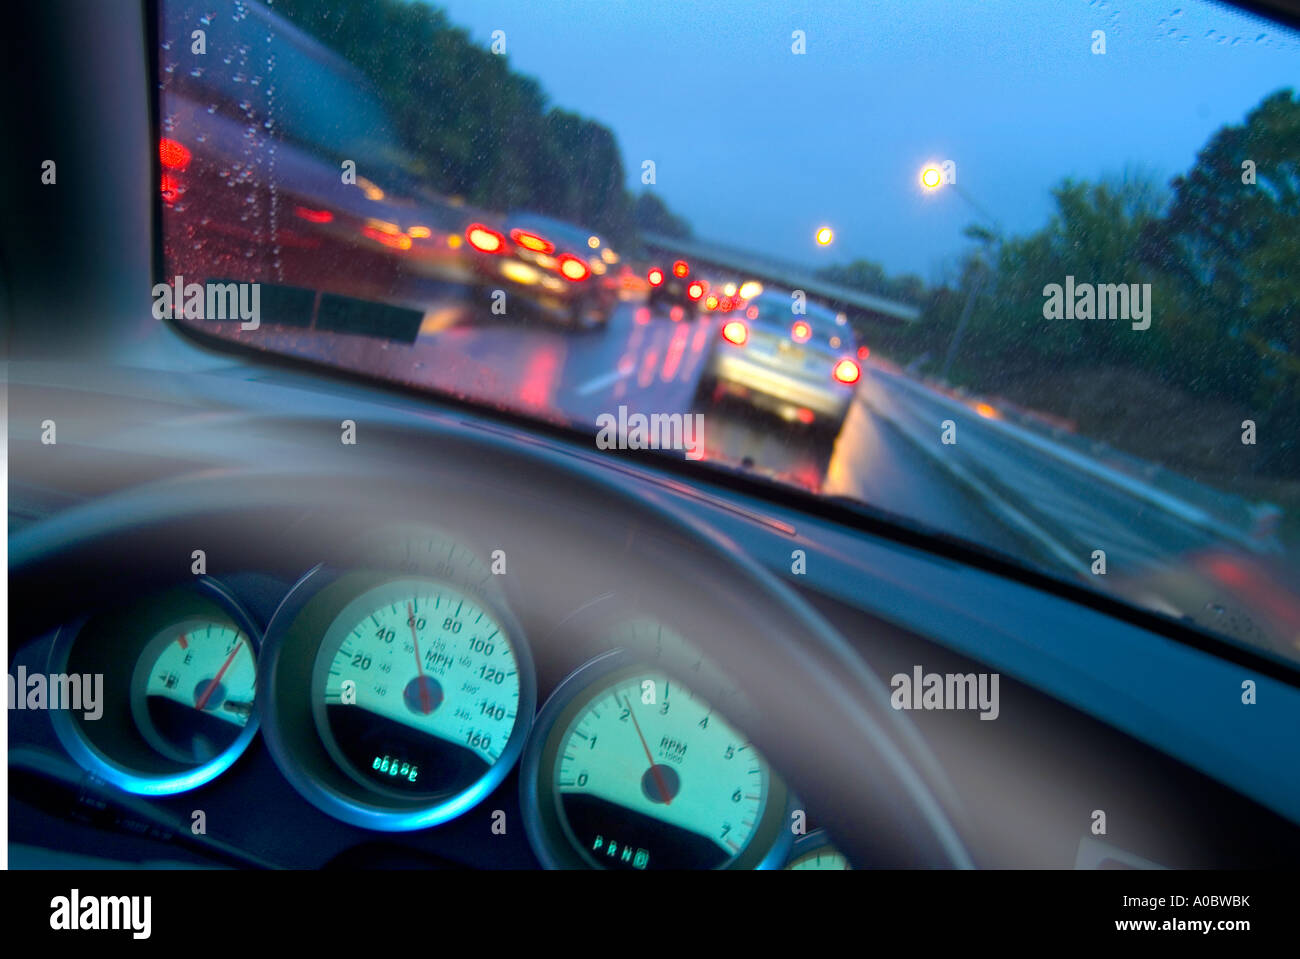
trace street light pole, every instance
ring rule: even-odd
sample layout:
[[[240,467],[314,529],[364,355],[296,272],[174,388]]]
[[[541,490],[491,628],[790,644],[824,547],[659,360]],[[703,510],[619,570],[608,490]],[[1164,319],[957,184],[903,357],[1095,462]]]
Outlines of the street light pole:
[[[942,176],[934,177],[934,183],[929,182],[928,173],[938,169],[932,167],[922,172],[922,184],[932,190],[950,186],[986,224],[968,228],[966,234],[978,239],[989,249],[1001,244],[1001,231],[995,219],[965,191],[954,182],[946,182]],[[953,363],[973,311],[975,302],[984,285],[989,266],[980,256],[975,264],[976,269],[959,319],[940,371],[941,378],[947,381]]]
[[[940,374],[940,378],[947,381],[951,367],[959,347],[976,299],[983,285],[985,274],[985,264],[980,261],[952,339],[949,345]]]

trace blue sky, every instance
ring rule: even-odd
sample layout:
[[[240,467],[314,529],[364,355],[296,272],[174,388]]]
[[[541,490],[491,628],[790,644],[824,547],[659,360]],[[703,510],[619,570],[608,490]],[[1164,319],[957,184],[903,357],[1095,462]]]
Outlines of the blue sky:
[[[1134,3],[1117,0],[773,0],[438,0],[450,19],[486,47],[494,30],[505,30],[511,68],[538,78],[553,105],[583,113],[613,128],[621,144],[630,188],[640,190],[641,160],[655,160],[660,197],[691,221],[698,236],[814,266],[863,256],[934,280],[966,247],[960,230],[977,216],[952,191],[925,194],[916,173],[928,160],[955,160],[958,183],[1012,234],[1038,228],[1050,213],[1049,188],[1066,176],[1085,178],[1142,171],[1162,182],[1190,167],[1200,146],[1224,122],[1238,122],[1263,96],[1279,88],[1300,86],[1300,41],[1286,30],[1206,0]],[[822,222],[836,228],[837,241],[829,250],[816,247],[811,236]],[[807,33],[807,54],[790,53],[794,29]],[[1106,31],[1106,55],[1090,52],[1095,29]]]

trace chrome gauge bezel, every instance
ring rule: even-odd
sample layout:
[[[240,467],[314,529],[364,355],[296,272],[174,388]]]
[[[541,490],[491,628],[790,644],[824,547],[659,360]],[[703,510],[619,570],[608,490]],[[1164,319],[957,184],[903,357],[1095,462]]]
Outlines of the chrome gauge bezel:
[[[591,696],[626,675],[642,670],[659,672],[663,667],[618,648],[586,662],[567,676],[556,688],[540,711],[520,764],[520,797],[528,839],[537,857],[547,869],[589,869],[594,867],[575,844],[560,807],[559,795],[554,788],[554,768],[562,738],[575,714],[590,702]],[[769,795],[762,817],[745,849],[718,868],[725,870],[750,869],[778,869],[786,861],[793,839],[788,826],[794,798],[766,757]]]
[[[792,870],[798,861],[823,849],[830,849],[848,862],[847,858],[835,845],[824,829],[818,828],[795,840],[783,869]],[[852,864],[848,863],[847,870],[853,870]]]
[[[504,600],[453,579],[405,569],[368,569],[341,571],[320,565],[304,576],[287,595],[268,627],[259,677],[258,699],[268,704],[263,716],[263,735],[273,759],[294,788],[317,808],[339,820],[367,829],[389,832],[409,831],[432,827],[463,814],[487,797],[513,769],[531,732],[537,701],[536,674],[531,650],[523,630]],[[318,729],[315,705],[317,668],[321,647],[340,614],[364,594],[393,582],[417,580],[457,591],[488,611],[511,641],[519,677],[519,695],[515,723],[498,759],[468,787],[444,794],[400,796],[367,785],[333,755]]]
[[[104,670],[104,697],[120,698],[120,716],[113,716],[119,735],[91,733],[82,714],[66,709],[50,710],[53,729],[62,746],[81,768],[132,794],[160,796],[185,792],[204,785],[224,772],[242,755],[259,731],[262,701],[256,694],[248,721],[233,741],[214,757],[198,764],[186,764],[158,752],[137,728],[130,698],[135,693],[132,686],[140,658],[162,632],[188,619],[224,619],[246,636],[256,657],[260,688],[262,633],[250,615],[229,590],[216,580],[202,576],[192,584],[152,594],[125,606],[83,618],[57,631],[46,666],[50,676],[76,672],[80,662],[98,652],[85,648],[103,624],[142,618],[146,625],[140,630],[114,631],[113,649],[98,651],[99,655],[113,654],[110,661],[123,664],[120,677],[115,670]],[[129,722],[134,738],[124,732]]]

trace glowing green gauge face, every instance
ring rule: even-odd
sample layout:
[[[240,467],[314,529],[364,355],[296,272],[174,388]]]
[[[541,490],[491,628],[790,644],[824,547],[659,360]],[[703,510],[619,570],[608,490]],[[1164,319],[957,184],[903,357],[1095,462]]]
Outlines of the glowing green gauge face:
[[[519,667],[510,638],[489,610],[455,587],[421,578],[392,582],[363,593],[340,613],[322,644],[315,670],[313,707],[322,740],[338,764],[354,778],[375,789],[404,796],[434,796],[462,790],[481,778],[500,758],[515,727],[520,695]]]
[[[253,708],[256,680],[256,657],[247,636],[232,625],[197,619],[171,625],[146,645],[133,678],[132,712],[137,726],[147,742],[165,756],[186,764],[206,762],[229,747],[248,723]]]
[[[799,855],[786,866],[786,870],[851,870],[851,866],[845,856],[828,843]]]
[[[600,689],[587,698],[561,736],[554,771],[554,789],[568,836],[590,865],[606,868],[719,868],[745,851],[763,818],[769,802],[769,769],[755,749],[719,715],[683,685],[658,671],[644,669]]]

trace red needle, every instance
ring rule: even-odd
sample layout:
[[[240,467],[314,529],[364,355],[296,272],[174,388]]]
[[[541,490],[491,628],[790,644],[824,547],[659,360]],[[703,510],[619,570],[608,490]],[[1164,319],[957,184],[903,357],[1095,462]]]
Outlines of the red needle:
[[[235,647],[228,656],[214,679],[208,685],[199,699],[196,704],[196,709],[202,711],[205,707],[209,698],[231,664],[242,646],[242,642],[237,642]]]
[[[653,758],[632,708],[629,697],[625,697],[625,702],[637,733],[650,765],[650,769],[666,805],[670,805],[671,801],[666,785]]]
[[[415,619],[412,602],[408,600],[408,623],[411,629],[413,641],[415,658],[417,666],[417,683],[419,688],[422,711],[426,715],[430,713],[432,708],[429,702],[427,685],[424,680],[418,645],[418,638],[415,625]]]

